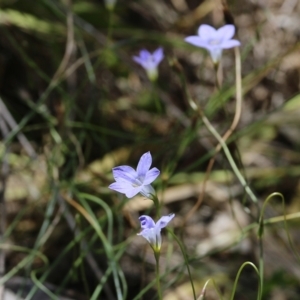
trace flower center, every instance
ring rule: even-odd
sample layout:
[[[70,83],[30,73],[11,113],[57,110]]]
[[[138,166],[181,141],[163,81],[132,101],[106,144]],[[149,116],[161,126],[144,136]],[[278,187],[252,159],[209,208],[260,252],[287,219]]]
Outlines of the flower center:
[[[137,178],[132,182],[132,186],[134,187],[138,187],[142,185],[143,183],[143,182],[139,177]]]
[[[147,66],[147,68],[146,66],[147,71],[152,72],[156,69],[157,65],[157,64],[156,60],[154,56],[149,56],[145,62]]]
[[[218,45],[222,44],[221,43],[221,41],[216,39],[213,39],[209,41],[209,44],[213,46]]]

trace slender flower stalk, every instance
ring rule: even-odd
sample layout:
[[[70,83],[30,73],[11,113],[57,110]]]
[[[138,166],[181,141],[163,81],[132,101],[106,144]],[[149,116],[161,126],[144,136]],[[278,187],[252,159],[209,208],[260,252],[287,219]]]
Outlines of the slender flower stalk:
[[[144,68],[150,81],[155,81],[158,77],[158,66],[163,59],[164,58],[163,49],[159,48],[156,50],[151,54],[148,50],[144,49],[140,51],[139,56],[133,56],[133,60]]]
[[[234,160],[226,143],[219,134],[201,110],[199,110],[200,115],[202,119],[202,120],[207,128],[218,141],[223,149],[224,152],[227,158],[229,163],[232,167],[233,171],[239,180],[241,184],[250,198],[255,204],[259,201],[249,186],[241,173],[238,168]]]
[[[160,172],[157,168],[150,169],[152,162],[152,157],[149,151],[141,156],[136,170],[129,166],[119,166],[112,169],[113,175],[116,182],[109,185],[109,188],[118,192],[122,193],[126,195],[126,197],[131,198],[140,193],[147,198],[152,199],[155,194],[155,191],[151,185],[152,182],[159,176]]]
[[[239,48],[235,48],[235,54],[236,76],[236,104],[234,117],[232,122],[230,126],[222,137],[224,144],[234,131],[238,124],[240,119],[242,108],[242,92],[241,69],[241,59],[240,55]],[[209,161],[208,165],[206,169],[204,181],[202,188],[196,203],[195,204],[185,217],[183,223],[190,219],[194,212],[198,209],[202,202],[205,194],[206,184],[209,178],[212,169],[214,165],[216,156],[222,148],[222,146],[219,142],[215,149],[215,152],[213,156]],[[185,86],[187,84],[184,82]]]
[[[208,50],[215,65],[219,64],[222,54],[223,49],[227,49],[235,47],[240,46],[240,42],[238,40],[232,39],[235,33],[235,27],[232,25],[225,25],[217,30],[209,25],[204,24],[199,27],[197,36],[190,36],[185,38],[185,41],[195,46],[199,47],[204,48]]]
[[[105,5],[107,9],[107,10],[112,11],[114,10],[116,2],[118,1],[116,0],[105,0],[104,3],[105,1]]]
[[[160,267],[159,262],[160,252],[154,252],[155,259],[156,263],[156,279],[158,295],[159,300],[163,300],[162,295],[160,281]]]

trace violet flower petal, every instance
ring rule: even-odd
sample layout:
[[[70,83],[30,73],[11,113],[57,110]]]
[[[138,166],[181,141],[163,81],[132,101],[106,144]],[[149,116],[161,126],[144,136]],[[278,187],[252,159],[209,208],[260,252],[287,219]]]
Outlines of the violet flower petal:
[[[140,178],[143,179],[145,178],[146,174],[149,170],[152,163],[152,157],[150,153],[151,152],[146,152],[148,153],[143,154],[140,159],[137,168],[137,173]]]
[[[150,185],[143,185],[140,192],[142,195],[148,198],[152,198],[152,195],[155,195],[155,191],[153,187]]]
[[[139,219],[141,223],[141,228],[144,229],[154,228],[155,227],[155,223],[153,219],[149,216],[145,215],[143,215],[139,217]]]
[[[215,37],[216,31],[216,29],[215,28],[211,26],[206,24],[202,24],[199,28],[198,30],[198,34],[200,37],[200,38],[204,40],[208,40]]]
[[[162,61],[164,57],[163,50],[161,47],[159,48],[158,49],[154,51],[152,55],[154,60],[157,66],[161,61]]]
[[[146,60],[140,57],[134,56],[133,55],[133,60],[139,64],[146,70],[150,69],[149,68],[149,64],[148,60]]]
[[[155,166],[154,168],[150,169],[146,174],[145,178],[144,179],[144,184],[147,185],[151,183],[159,176],[160,172]]]
[[[162,229],[163,228],[167,226],[170,221],[174,218],[175,214],[174,213],[172,214],[167,215],[169,216],[164,216],[159,219],[156,224],[156,228]]]
[[[128,189],[128,190],[125,194],[127,198],[131,198],[135,196],[139,193],[141,193],[142,187],[140,186],[136,186],[138,187],[133,187],[132,189]]]
[[[229,24],[221,27],[217,30],[216,31],[215,38],[223,40],[231,40],[235,33],[235,29],[234,25]]]
[[[155,230],[154,228],[148,228],[150,229],[146,229],[142,230],[139,234],[136,235],[141,235],[148,241],[151,246],[156,246],[157,244],[157,240]]]
[[[132,185],[128,185],[128,182],[122,181],[117,181],[119,182],[115,182],[109,185],[109,188],[113,190],[117,191],[126,195],[126,197],[130,198],[133,197],[140,192],[141,188],[142,187],[133,187]]]
[[[208,47],[208,43],[202,39],[198,36],[188,36],[190,37],[186,37],[184,40],[189,43],[194,45],[195,46],[199,47],[206,48]]]
[[[132,167],[128,166],[119,166],[112,169],[114,179],[117,181],[121,179],[124,180],[125,180],[131,183],[135,183],[136,180],[138,176],[137,173]]]
[[[142,49],[140,52],[140,58],[143,60],[147,60],[151,57],[151,53],[147,50],[146,49]]]
[[[140,57],[138,56],[134,56],[132,57],[135,62],[142,65],[144,62],[144,60]]]
[[[237,40],[226,40],[228,41],[223,41],[222,46],[223,49],[227,49],[232,48],[238,46],[240,46],[241,45],[239,41]]]

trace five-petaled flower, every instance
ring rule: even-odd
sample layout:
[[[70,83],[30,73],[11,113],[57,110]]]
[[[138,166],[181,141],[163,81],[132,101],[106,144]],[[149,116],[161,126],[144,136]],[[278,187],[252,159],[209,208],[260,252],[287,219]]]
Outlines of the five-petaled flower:
[[[157,49],[152,54],[147,50],[144,49],[140,51],[139,56],[133,56],[133,60],[144,68],[146,72],[148,77],[151,81],[155,81],[157,79],[158,75],[158,67],[159,63],[163,60],[164,56],[162,47]]]
[[[198,47],[206,48],[210,53],[211,56],[214,63],[215,64],[219,63],[222,54],[222,50],[232,48],[238,46],[240,46],[240,42],[238,40],[232,39],[235,33],[235,27],[232,25],[226,25],[216,30],[216,29],[208,25],[204,24],[199,27],[198,32],[198,36],[190,36],[185,38],[185,41]]]
[[[116,182],[112,183],[109,187],[111,189],[117,191],[126,195],[126,197],[131,198],[140,193],[144,196],[148,198],[152,198],[152,195],[155,195],[155,192],[151,184],[159,175],[160,171],[156,168],[149,169],[152,163],[152,157],[149,151],[141,156],[136,170],[129,166],[119,166],[112,169],[113,175]]]
[[[175,214],[169,214],[168,216],[164,216],[159,219],[155,224],[154,220],[149,216],[145,215],[140,216],[139,219],[141,223],[141,225],[142,231],[137,235],[140,235],[144,237],[149,243],[152,248],[153,248],[154,252],[159,253],[161,248],[162,240],[161,233],[161,229],[167,226],[170,221],[174,218]]]

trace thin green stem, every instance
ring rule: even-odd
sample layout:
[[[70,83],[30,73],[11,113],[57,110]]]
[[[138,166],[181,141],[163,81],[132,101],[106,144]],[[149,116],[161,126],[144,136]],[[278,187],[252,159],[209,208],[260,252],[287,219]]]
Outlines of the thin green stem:
[[[157,291],[159,300],[163,300],[162,295],[160,283],[160,273],[159,262],[160,252],[154,251],[154,254],[156,262],[156,275]]]
[[[285,210],[285,201],[283,196],[281,193],[275,192],[268,196],[266,200],[264,202],[260,213],[259,224],[258,232],[259,246],[259,268],[261,287],[261,291],[263,291],[263,281],[264,269],[263,248],[263,244],[264,224],[265,226],[267,220],[264,220],[264,214],[266,207],[270,200],[274,198],[275,197],[280,197],[282,201],[283,213],[283,218],[285,230],[287,235],[289,244],[297,258],[299,259],[299,255],[297,253],[293,244],[288,230],[287,223],[287,218]],[[276,221],[276,216],[275,219]]]
[[[204,114],[200,108],[191,97],[187,88],[185,77],[182,74],[182,69],[179,65],[179,73],[183,84],[184,90],[188,103],[192,109],[199,114],[201,118],[205,125],[208,129],[218,141],[222,148],[235,174],[244,188],[246,192],[250,198],[255,204],[259,201],[249,186],[241,173],[238,168],[224,140],[218,133]],[[241,79],[239,75],[237,78],[238,97],[241,98]],[[239,55],[237,55],[237,59],[238,73],[240,73],[240,62]],[[215,71],[217,71],[217,66],[215,66]],[[241,102],[240,98],[238,102]],[[239,118],[239,115],[236,116]]]
[[[297,258],[300,263],[300,257],[293,243],[288,229],[287,220],[294,218],[299,216],[299,212],[293,214],[287,215],[286,214],[285,204],[285,200],[282,194],[277,192],[273,192],[275,193],[270,194],[267,198],[263,204],[260,214],[259,225],[259,229],[258,234],[259,238],[262,238],[264,230],[264,223],[265,225],[267,220],[264,220],[264,212],[269,201],[274,197],[280,197],[282,202],[283,213],[283,217],[281,216],[272,218],[274,224],[280,220],[284,220],[284,226],[287,236],[289,245],[291,248],[294,254]]]
[[[157,81],[155,80],[151,80],[151,97],[154,99],[156,110],[158,114],[162,114],[163,110],[161,102],[159,98],[159,95],[157,93]]]
[[[262,295],[263,287],[264,270],[264,266],[263,249],[263,239],[261,235],[259,238],[259,268],[260,286],[260,292],[258,296],[258,300],[260,300]]]
[[[222,67],[221,63],[216,63],[214,64],[215,76],[215,85],[218,91],[220,91],[222,87],[222,79],[220,75],[221,75],[220,72],[222,72]]]
[[[238,281],[240,277],[241,273],[246,266],[248,265],[252,267],[255,271],[259,278],[259,288],[257,298],[258,299],[260,300],[261,298],[261,294],[262,288],[260,284],[261,284],[261,281],[260,274],[256,266],[251,262],[247,261],[248,262],[243,263],[241,267],[239,269],[235,279],[233,289],[231,295],[230,300],[233,300],[234,298],[237,287]]]
[[[197,299],[194,285],[191,273],[189,266],[189,261],[187,256],[183,245],[176,235],[171,230],[167,228],[168,232],[174,237],[180,248],[183,255],[188,272],[190,280],[193,293],[194,300],[196,300]]]
[[[156,195],[152,195],[152,198],[151,199],[153,200],[156,211],[156,218],[159,218],[160,216],[161,209],[161,205],[159,200],[157,196]]]
[[[227,145],[219,134],[207,118],[199,108],[198,111],[204,123],[207,128],[216,139],[217,139],[221,146],[226,156],[233,171],[239,180],[248,195],[253,202],[256,203],[258,202],[257,198],[249,186],[239,170],[229,150]]]

